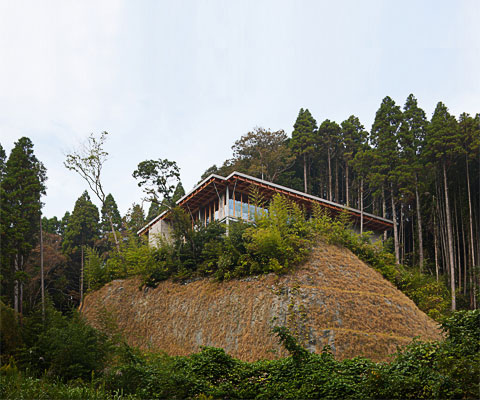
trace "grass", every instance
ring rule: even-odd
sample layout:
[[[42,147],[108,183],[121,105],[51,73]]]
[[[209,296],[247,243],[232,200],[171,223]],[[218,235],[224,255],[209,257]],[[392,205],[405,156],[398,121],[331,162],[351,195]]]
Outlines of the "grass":
[[[83,311],[89,320],[99,328],[103,313],[98,311],[104,306],[115,316],[116,322],[128,339],[129,344],[150,350],[162,350],[171,355],[186,355],[199,351],[201,346],[223,347],[229,354],[245,361],[280,358],[287,354],[270,332],[273,325],[286,325],[296,333],[309,350],[320,352],[325,344],[333,344],[336,358],[341,359],[357,356],[368,357],[375,361],[388,360],[397,347],[406,344],[417,335],[426,340],[435,340],[441,337],[435,322],[422,313],[409,298],[348,250],[332,244],[320,243],[313,251],[308,262],[294,272],[280,277],[272,274],[220,282],[204,279],[185,284],[168,281],[161,282],[156,289],[139,290],[140,281],[136,279],[112,282],[98,291],[87,295]]]

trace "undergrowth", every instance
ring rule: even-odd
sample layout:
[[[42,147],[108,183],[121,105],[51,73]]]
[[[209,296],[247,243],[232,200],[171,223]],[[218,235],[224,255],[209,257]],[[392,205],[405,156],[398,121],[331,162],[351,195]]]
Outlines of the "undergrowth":
[[[233,358],[218,348],[204,347],[200,353],[173,357],[162,354],[146,354],[126,345],[117,345],[110,348],[111,356],[104,360],[103,368],[96,373],[92,370],[89,377],[64,380],[55,375],[50,368],[34,375],[22,362],[13,358],[0,368],[0,399],[147,399],[159,398],[178,399],[190,398],[203,399],[243,399],[247,398],[266,399],[274,398],[305,399],[377,399],[381,398],[396,399],[436,398],[447,399],[477,399],[480,388],[480,310],[457,312],[444,320],[442,326],[446,334],[445,341],[426,343],[415,341],[397,352],[390,363],[376,363],[364,358],[359,358],[337,361],[327,346],[320,354],[310,353],[303,348],[285,327],[277,327],[273,331],[289,353],[289,357],[273,360],[265,360],[249,363]],[[85,349],[89,353],[95,349]]]
[[[115,254],[104,263],[94,251],[88,251],[86,274],[90,289],[97,289],[110,280],[141,275],[145,285],[154,287],[164,279],[185,280],[201,277],[213,277],[219,281],[268,273],[285,274],[307,259],[316,243],[323,241],[346,247],[362,260],[375,269],[413,300],[421,310],[437,320],[449,310],[449,296],[445,284],[413,268],[395,264],[394,256],[380,242],[372,243],[371,233],[356,234],[351,228],[348,214],[344,213],[334,218],[318,205],[308,217],[299,205],[277,194],[270,203],[268,211],[259,213],[254,224],[242,222],[229,223],[227,236],[227,226],[216,222],[192,227],[190,217],[180,208],[172,209],[171,216],[173,229],[171,241],[158,240],[158,247],[150,247],[136,237],[131,237],[121,244],[121,252]]]

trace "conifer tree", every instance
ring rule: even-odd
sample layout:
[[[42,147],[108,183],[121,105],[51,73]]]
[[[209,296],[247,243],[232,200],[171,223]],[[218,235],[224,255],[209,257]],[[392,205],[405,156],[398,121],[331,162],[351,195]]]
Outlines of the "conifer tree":
[[[154,202],[152,201],[149,208],[146,219],[147,222],[151,221],[155,218],[161,213],[159,204],[156,202]]]
[[[106,197],[101,209],[101,231],[104,235],[111,231],[111,222],[116,232],[122,229],[122,221],[120,213],[116,202],[112,194],[108,194]]]
[[[426,147],[426,154],[434,165],[438,166],[442,177],[443,183],[445,207],[446,230],[448,255],[448,262],[450,274],[450,284],[452,304],[452,310],[456,310],[455,283],[455,267],[452,222],[448,185],[447,170],[453,160],[461,151],[458,126],[455,117],[450,114],[446,106],[442,102],[438,102],[430,123],[427,128]]]
[[[400,185],[404,194],[415,196],[415,206],[417,217],[417,230],[419,253],[419,261],[420,269],[422,270],[424,263],[423,234],[421,208],[419,189],[419,178],[424,167],[423,157],[421,157],[425,139],[425,132],[427,124],[426,114],[418,105],[417,100],[412,93],[407,98],[404,108],[402,123],[399,134],[400,154],[401,162],[399,168],[399,173]]]
[[[480,114],[477,114],[476,118],[471,118],[469,114],[464,113],[460,115],[459,122],[461,145],[465,160],[465,171],[467,187],[468,211],[469,219],[468,223],[469,229],[469,247],[471,266],[471,270],[476,266],[475,247],[475,240],[473,218],[473,208],[471,192],[470,165],[471,162],[478,160],[480,168]],[[476,308],[476,279],[471,279],[471,307]],[[470,275],[471,276],[475,273],[472,271]]]
[[[375,162],[372,168],[375,174],[371,174],[374,180],[373,184],[382,191],[382,195],[387,186],[390,192],[394,237],[395,257],[398,264],[400,259],[396,204],[399,158],[398,132],[402,121],[402,113],[400,109],[391,98],[387,96],[383,100],[379,109],[376,114],[372,127],[370,139],[372,143]],[[383,194],[383,201],[386,201]]]
[[[13,298],[14,310],[22,315],[23,287],[26,276],[23,271],[26,262],[32,249],[38,242],[41,204],[41,195],[45,193],[46,170],[43,165],[35,156],[33,150],[33,144],[29,138],[21,137],[15,144],[6,163],[2,167],[2,200],[0,206],[2,219],[1,223],[2,283],[6,284],[7,293]],[[1,158],[5,159],[4,153]]]
[[[343,157],[345,168],[345,187],[346,191],[345,198],[347,207],[350,205],[350,171],[352,166],[352,162],[358,152],[364,148],[368,134],[365,130],[364,127],[356,116],[352,115],[346,120],[341,123],[341,132],[344,146]]]
[[[327,156],[327,160],[328,200],[333,201],[333,187],[332,183],[333,179],[332,166],[332,159],[336,154],[339,147],[341,130],[340,126],[336,122],[328,120],[323,121],[318,129],[316,137],[317,149],[323,149]],[[334,200],[339,202],[338,196]],[[338,178],[337,180],[337,191],[338,189]],[[337,170],[337,177],[338,175],[338,168]]]
[[[172,197],[172,201],[173,205],[181,198],[185,195],[185,191],[181,181],[179,181],[176,187]]]
[[[72,284],[74,288],[78,287],[75,282],[78,278],[79,286],[79,299],[81,304],[83,300],[84,272],[84,258],[86,246],[92,246],[95,240],[98,236],[99,228],[99,217],[98,208],[92,202],[86,190],[77,200],[73,211],[69,219],[62,245],[63,252],[70,258],[71,263],[69,271],[70,273],[70,279],[74,281]]]
[[[315,133],[317,129],[317,123],[311,114],[308,109],[301,108],[294,126],[294,130],[292,133],[291,145],[293,150],[298,156],[302,158],[303,164],[304,193],[308,193],[308,166],[315,149]]]
[[[127,212],[124,218],[124,226],[130,233],[135,234],[145,225],[145,215],[142,207],[138,204],[134,203],[131,208]]]

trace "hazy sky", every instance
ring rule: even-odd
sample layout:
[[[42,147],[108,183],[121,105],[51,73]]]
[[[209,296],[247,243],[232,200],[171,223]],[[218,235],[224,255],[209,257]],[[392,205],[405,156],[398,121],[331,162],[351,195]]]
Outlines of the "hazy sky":
[[[191,190],[205,169],[230,157],[233,142],[256,126],[284,130],[290,134],[300,107],[308,108],[319,123],[326,118],[340,122],[354,113],[369,130],[382,99],[388,94],[402,107],[409,93],[414,93],[423,109],[431,116],[438,101],[443,101],[453,114],[480,112],[480,0],[425,1],[319,1],[223,1],[145,1],[47,1],[0,0],[0,141],[8,155],[16,139],[26,135],[34,142],[36,156],[46,165],[48,178],[44,212],[49,217],[63,215],[86,188],[86,183],[63,166],[65,154],[85,140],[89,133],[110,132],[106,148],[111,156],[104,169],[104,180],[107,191],[113,194],[123,215],[134,202],[140,203],[142,194],[131,174],[144,159],[167,158],[178,162],[185,190]]]

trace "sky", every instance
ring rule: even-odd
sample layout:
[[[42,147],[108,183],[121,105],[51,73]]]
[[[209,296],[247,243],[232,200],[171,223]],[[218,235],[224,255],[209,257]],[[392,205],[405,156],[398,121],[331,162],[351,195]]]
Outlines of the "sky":
[[[63,165],[66,155],[80,146],[90,133],[109,132],[105,148],[110,156],[103,169],[103,183],[106,191],[112,193],[123,216],[133,203],[141,203],[144,196],[132,175],[139,162],[149,159],[168,158],[180,166],[183,186],[189,192],[207,168],[232,156],[231,145],[256,126],[291,133],[300,108],[308,108],[318,122],[328,119],[340,122],[354,114],[369,130],[383,98],[388,95],[402,106],[410,92],[416,96],[420,105],[430,118],[438,101],[445,103],[453,115],[480,112],[480,0],[395,1],[379,0],[327,1],[283,0],[265,1],[140,0],[136,1],[0,0],[0,142],[8,154],[19,137],[26,136],[33,141],[35,154],[47,169],[47,194],[43,197],[44,215],[62,217],[66,211],[72,211],[76,200],[87,187],[86,182]]]

